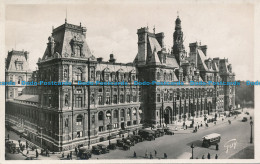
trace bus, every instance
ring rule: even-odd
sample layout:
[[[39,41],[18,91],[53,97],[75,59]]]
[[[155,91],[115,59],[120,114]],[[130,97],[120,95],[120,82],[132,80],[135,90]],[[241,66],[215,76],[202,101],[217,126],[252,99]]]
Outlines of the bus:
[[[221,135],[217,133],[214,133],[207,135],[201,138],[203,139],[202,147],[206,147],[207,148],[211,146],[211,145],[215,145],[219,143],[221,138]]]

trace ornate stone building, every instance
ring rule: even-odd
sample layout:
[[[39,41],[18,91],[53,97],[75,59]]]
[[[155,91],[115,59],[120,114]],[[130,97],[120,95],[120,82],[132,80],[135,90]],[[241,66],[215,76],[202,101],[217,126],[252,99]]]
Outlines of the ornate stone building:
[[[149,32],[147,27],[137,29],[138,41],[138,53],[134,61],[128,64],[118,63],[111,53],[109,61],[104,61],[100,58],[96,58],[91,52],[86,41],[86,31],[84,27],[66,23],[52,30],[52,34],[48,39],[47,46],[43,57],[38,60],[38,70],[33,72],[31,80],[42,81],[71,82],[71,85],[38,85],[36,91],[27,87],[20,97],[6,101],[6,120],[11,127],[15,124],[15,119],[22,118],[26,122],[19,125],[30,139],[38,145],[59,151],[71,149],[80,144],[86,145],[102,141],[108,138],[109,132],[113,135],[131,131],[136,132],[144,124],[154,124],[158,125],[175,123],[175,121],[183,121],[196,117],[230,110],[234,104],[234,86],[220,86],[216,85],[198,86],[190,85],[190,81],[198,82],[219,81],[233,81],[235,76],[227,59],[207,58],[207,46],[196,42],[189,45],[190,49],[188,54],[183,44],[183,34],[181,26],[181,20],[177,17],[173,37],[173,46],[170,52],[166,50],[164,43],[164,33]],[[161,85],[157,84],[145,86],[134,85],[134,81],[180,82],[184,85]],[[85,82],[127,82],[129,85],[103,85],[99,84],[89,85],[80,85],[78,81]]]

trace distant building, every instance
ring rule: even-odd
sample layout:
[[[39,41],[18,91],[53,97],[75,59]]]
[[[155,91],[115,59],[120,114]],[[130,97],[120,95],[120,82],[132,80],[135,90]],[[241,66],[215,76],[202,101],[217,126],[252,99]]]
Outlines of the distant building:
[[[33,86],[34,88],[26,87],[22,96],[6,100],[6,120],[8,125],[12,126],[16,125],[25,130],[25,134],[33,142],[41,146],[58,151],[68,150],[82,144],[87,145],[108,139],[110,128],[112,135],[127,133],[135,133],[144,124],[161,126],[165,124],[172,124],[176,121],[181,121],[219,112],[228,111],[235,107],[235,86],[191,86],[188,82],[211,81],[234,81],[235,76],[227,59],[207,58],[207,46],[196,42],[189,45],[191,53],[187,53],[183,44],[183,33],[181,27],[181,21],[178,16],[176,20],[175,30],[173,36],[173,46],[171,51],[166,50],[164,43],[164,33],[149,32],[147,27],[138,29],[138,53],[134,61],[127,64],[117,63],[112,53],[108,62],[100,58],[96,58],[91,52],[86,42],[86,31],[84,27],[66,23],[53,30],[52,34],[48,39],[47,46],[43,57],[38,60],[38,70],[32,73],[28,81],[45,81],[72,82],[72,85],[64,86]],[[144,86],[134,85],[134,81],[183,82],[184,86],[160,85],[154,85]],[[87,82],[93,82],[97,81],[106,82],[127,82],[129,85],[78,85],[78,81]],[[17,119],[20,123],[16,124]]]

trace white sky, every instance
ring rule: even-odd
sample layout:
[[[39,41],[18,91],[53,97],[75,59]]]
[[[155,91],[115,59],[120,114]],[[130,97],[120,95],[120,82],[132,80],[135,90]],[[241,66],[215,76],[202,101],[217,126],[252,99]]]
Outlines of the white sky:
[[[14,49],[19,50],[23,49],[30,52],[29,56],[30,68],[35,71],[37,59],[43,56],[48,38],[51,34],[52,26],[57,27],[64,23],[67,8],[68,23],[79,25],[80,23],[87,28],[87,41],[91,50],[96,57],[102,57],[107,61],[110,53],[113,52],[118,62],[132,62],[137,54],[137,29],[148,25],[151,32],[153,31],[154,24],[157,32],[165,32],[165,45],[170,48],[172,44],[175,21],[178,10],[182,24],[182,28],[184,33],[185,43],[185,48],[189,51],[188,43],[197,41],[202,43],[208,45],[208,57],[212,57],[228,58],[233,67],[237,80],[253,80],[254,71],[254,56],[253,52],[254,48],[254,9],[252,5],[246,3],[240,4],[231,4],[215,3],[214,5],[203,3],[189,3],[184,4],[167,2],[164,3],[156,1],[143,3],[124,1],[124,3],[117,3],[103,4],[95,2],[77,5],[66,4],[62,5],[10,5],[6,6],[6,20],[5,24],[6,34],[6,56],[8,51]]]

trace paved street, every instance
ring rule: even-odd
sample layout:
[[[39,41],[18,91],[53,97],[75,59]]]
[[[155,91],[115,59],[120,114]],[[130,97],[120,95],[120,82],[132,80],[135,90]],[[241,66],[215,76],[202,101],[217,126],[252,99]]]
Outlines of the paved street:
[[[217,126],[210,122],[208,128],[204,126],[205,127],[200,128],[197,133],[189,133],[192,131],[191,129],[178,131],[175,135],[171,136],[167,135],[158,138],[154,141],[145,141],[137,144],[127,151],[121,150],[123,149],[111,150],[109,154],[96,155],[92,155],[91,160],[100,159],[133,159],[134,150],[137,155],[137,159],[145,159],[145,155],[146,149],[149,157],[150,151],[155,159],[156,158],[163,158],[163,153],[167,153],[168,159],[189,159],[191,156],[191,149],[190,147],[193,142],[194,146],[194,158],[199,158],[200,160],[203,154],[206,159],[209,152],[211,155],[211,160],[217,154],[219,159],[225,159],[237,157],[239,153],[243,153],[242,149],[243,150],[247,150],[253,151],[252,144],[249,143],[250,139],[250,123],[249,116],[244,114],[245,111],[234,120],[234,117],[228,118],[222,122],[221,120],[217,122]],[[217,133],[221,134],[221,140],[219,144],[219,151],[215,150],[215,146],[214,145],[208,148],[201,147],[202,141],[202,137],[211,133]],[[26,157],[21,154],[12,154],[6,153],[6,159],[25,159]],[[39,159],[60,159],[61,154],[51,154],[50,153],[51,157],[39,156]],[[236,143],[235,147],[230,147],[227,152],[227,147],[223,146],[229,141],[233,139],[236,139]],[[11,132],[9,132],[11,139],[18,139],[16,135]],[[248,116],[248,122],[243,122],[241,121],[244,116]],[[253,116],[253,110],[248,110],[251,116]],[[230,126],[227,121],[229,118],[232,122]],[[154,157],[154,150],[158,151],[157,152],[157,156]],[[72,159],[76,159],[75,155]],[[116,141],[114,140],[112,143]]]
[[[182,134],[180,133],[172,136],[166,135],[162,137],[158,138],[154,141],[145,141],[141,143],[136,144],[135,146],[131,147],[130,151],[118,150],[111,151],[109,154],[97,155],[93,155],[92,159],[118,159],[133,158],[134,150],[137,155],[137,159],[144,159],[146,150],[150,155],[150,151],[154,155],[154,150],[158,151],[157,152],[157,158],[163,158],[163,153],[167,153],[168,158],[175,159],[189,159],[191,156],[191,150],[190,145],[193,143],[195,147],[194,150],[194,158],[198,157],[200,160],[203,154],[207,159],[207,154],[210,153],[213,159],[217,153],[219,159],[227,159],[241,150],[252,144],[249,143],[250,139],[250,126],[249,122],[241,122],[243,116],[246,116],[242,113],[236,120],[232,120],[231,126],[227,122],[223,123],[219,123],[219,125],[215,125],[212,123],[209,124],[209,128],[204,129],[200,130],[196,133]],[[217,133],[221,134],[221,140],[218,151],[215,150],[215,146],[213,146],[206,148],[201,147],[202,141],[202,137],[211,133]],[[232,139],[236,139],[237,143],[235,148],[230,148],[227,153],[224,144]],[[249,115],[253,116],[253,110],[251,110]]]

